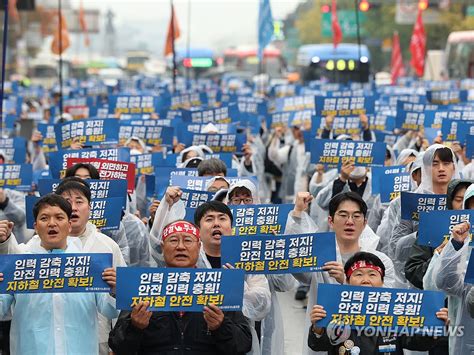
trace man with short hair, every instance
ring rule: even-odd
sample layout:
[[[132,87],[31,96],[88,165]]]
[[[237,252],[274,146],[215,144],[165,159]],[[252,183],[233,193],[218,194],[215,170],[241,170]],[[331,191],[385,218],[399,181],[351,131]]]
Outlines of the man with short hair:
[[[151,312],[147,310],[148,303],[140,302],[131,312],[125,311],[121,312],[119,319],[110,335],[109,342],[110,346],[117,355],[189,352],[195,354],[243,354],[251,350],[252,339],[248,321],[241,312],[223,312],[217,306],[210,304],[204,307],[203,313],[191,312]],[[164,228],[162,235],[162,248],[166,266],[172,268],[197,268],[201,245],[199,228],[186,221],[180,220],[171,223]]]
[[[115,301],[108,293],[41,293],[37,294],[0,295],[0,312],[3,317],[13,308],[12,328],[10,334],[11,354],[97,354],[99,350],[98,327],[98,312],[109,320],[117,317],[118,313],[115,309]],[[72,207],[64,198],[55,194],[48,194],[37,201],[33,210],[35,230],[37,234],[26,244],[16,245],[16,252],[40,254],[45,253],[79,253],[84,251],[80,242],[75,238],[68,237],[71,230]],[[15,239],[12,233],[12,222],[3,219],[0,223],[0,248],[4,253],[7,242]],[[111,287],[114,294],[115,282],[115,268],[106,268],[103,274],[103,278]]]
[[[319,283],[336,283],[343,284],[345,280],[343,264],[352,256],[359,251],[366,251],[375,254],[382,260],[386,268],[385,287],[393,287],[395,279],[392,261],[383,253],[376,251],[378,237],[374,234],[362,233],[367,223],[367,203],[356,193],[351,191],[341,193],[333,197],[329,204],[329,211],[328,224],[335,233],[336,245],[336,256],[337,260],[326,263],[323,267],[323,272],[293,274],[299,281],[310,285],[308,300],[308,311],[306,315],[309,329],[309,311],[316,303],[317,287]],[[306,212],[313,197],[307,192],[300,192],[297,196],[295,207],[287,223],[287,231],[291,231],[291,234],[316,232],[317,226],[311,223],[310,219]],[[313,354],[305,342],[303,354]]]

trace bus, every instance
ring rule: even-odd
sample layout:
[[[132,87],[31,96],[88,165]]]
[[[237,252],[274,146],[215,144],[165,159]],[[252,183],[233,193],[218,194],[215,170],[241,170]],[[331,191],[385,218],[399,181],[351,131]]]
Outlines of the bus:
[[[368,82],[370,77],[370,53],[366,45],[362,45],[341,43],[336,48],[331,44],[313,44],[301,46],[298,51],[297,58],[297,65],[301,80],[304,83],[312,81],[320,80],[331,83]]]
[[[126,70],[131,74],[136,74],[144,72],[146,64],[150,59],[150,55],[148,52],[144,51],[129,51],[126,55]]]
[[[445,54],[447,75],[451,79],[455,79],[474,78],[474,31],[459,31],[457,32],[453,32],[448,36]]]
[[[230,71],[247,72],[253,75],[259,74],[259,61],[256,47],[242,46],[241,47],[231,48],[224,51],[223,58],[224,71]],[[280,78],[285,75],[286,67],[286,63],[280,50],[270,46],[265,49],[263,55],[264,56],[263,63],[263,72],[269,75],[270,78]]]
[[[208,48],[192,48],[188,49],[176,49],[176,64],[179,76],[186,76],[188,72],[191,79],[197,79],[204,76],[218,67],[217,61],[212,50]],[[172,62],[172,57],[170,54],[167,58],[167,68],[172,72],[173,63]]]

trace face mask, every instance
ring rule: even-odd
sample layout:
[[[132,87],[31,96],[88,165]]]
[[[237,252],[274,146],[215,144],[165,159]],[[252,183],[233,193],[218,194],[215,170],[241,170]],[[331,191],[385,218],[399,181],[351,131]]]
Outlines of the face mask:
[[[350,179],[360,179],[366,176],[366,168],[361,166],[358,166],[357,168],[356,166],[352,173],[349,174]]]

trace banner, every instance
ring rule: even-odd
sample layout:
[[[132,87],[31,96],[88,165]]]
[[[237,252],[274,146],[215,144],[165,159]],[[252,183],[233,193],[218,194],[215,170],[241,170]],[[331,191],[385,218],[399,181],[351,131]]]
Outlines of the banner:
[[[396,117],[391,115],[378,113],[374,115],[369,116],[370,129],[373,131],[393,131],[395,128],[395,121]]]
[[[470,221],[474,221],[474,210],[445,210],[443,211],[421,212],[419,221],[417,243],[419,245],[425,245],[435,248],[441,245],[445,240],[449,239],[453,227],[458,224],[469,221],[471,230],[471,239],[474,228]]]
[[[356,166],[384,166],[385,161],[386,145],[385,143],[377,142],[353,141],[342,141],[326,139],[315,139],[310,142],[311,163],[318,164],[322,164],[333,167],[338,166],[340,167],[345,161],[350,160],[354,161]]]
[[[245,134],[204,134],[188,133],[183,136],[183,144],[188,147],[191,146],[207,145],[213,152],[217,153],[224,152],[231,153],[241,152],[243,144],[247,142],[247,138]]]
[[[131,155],[130,158],[130,162],[134,164],[136,169],[135,174],[136,176],[153,174],[154,173],[153,158],[153,153],[145,153],[143,154],[135,155]],[[161,155],[163,154],[161,153],[156,153]]]
[[[403,328],[444,327],[444,322],[436,317],[436,312],[443,308],[445,296],[443,292],[435,291],[425,291],[401,289],[380,288],[361,286],[355,286],[331,284],[318,284],[317,304],[324,307],[328,315],[315,324],[319,327],[328,327],[330,323],[339,325],[343,324],[348,325],[352,328],[372,327],[396,331]]]
[[[124,202],[122,207],[125,208],[127,185],[127,180],[103,180],[87,179],[87,183],[89,184],[89,188],[91,192],[91,199],[97,199],[115,197],[119,197],[123,198]],[[51,193],[55,192],[58,186],[63,180],[57,179],[40,179],[38,182],[37,190],[41,196]]]
[[[222,258],[222,264],[231,263],[235,268],[245,270],[246,273],[255,274],[268,274],[295,273],[321,271],[324,263],[331,261],[336,261],[336,246],[335,235],[332,231],[331,233],[319,233],[295,235],[281,235],[273,237],[265,236],[250,236],[243,238],[232,236],[226,236],[222,238],[221,250]]]
[[[351,97],[340,97],[336,98],[316,96],[315,99],[315,111],[316,116],[326,117],[327,116],[357,116],[363,114],[374,114],[375,97],[371,96]]]
[[[171,97],[171,101],[169,109],[172,110],[185,109],[189,110],[193,107],[200,107],[207,104],[207,95],[204,93],[194,92],[192,93],[176,94]]]
[[[281,98],[275,99],[268,111],[271,113],[276,112],[299,111],[307,109],[308,110],[314,110],[315,104],[314,96],[310,95],[304,96],[297,96]]]
[[[165,155],[161,152],[154,152],[156,153],[152,153],[152,165],[155,167],[176,167],[177,159],[177,154],[167,154]]]
[[[123,267],[117,267],[116,308],[120,310],[130,310],[141,301],[149,303],[149,311],[167,311],[176,312],[180,311],[191,312],[202,312],[203,306],[214,304],[224,311],[240,311],[243,303],[244,271],[240,270],[181,268],[149,268],[135,267],[131,268]]]
[[[96,198],[90,201],[90,212],[89,221],[102,231],[119,229],[125,201],[123,196],[120,197]],[[25,199],[26,223],[26,227],[30,229],[34,229],[34,223],[33,210],[34,204],[38,201],[40,197],[34,196],[26,196]]]
[[[283,234],[285,230],[288,216],[294,208],[294,204],[281,204],[277,205],[273,204],[261,204],[257,205],[228,205],[233,215],[232,235],[268,235]]]
[[[381,202],[384,203],[388,203],[399,196],[402,191],[411,191],[411,181],[410,174],[405,171],[405,166],[391,166],[389,167],[376,167],[372,168],[372,194],[380,194]]]
[[[425,211],[425,212],[445,210],[446,208],[446,204],[447,196],[442,194],[437,195],[435,194],[421,194],[409,192],[401,192],[401,219],[408,220],[419,221],[419,213]]]
[[[67,160],[70,158],[103,159],[118,161],[130,161],[130,150],[127,148],[103,148],[101,149],[92,149],[70,150],[65,150],[49,153],[49,165],[53,178],[61,178],[67,167]]]
[[[55,149],[57,144],[55,130],[55,125],[53,124],[38,123],[37,128],[37,129],[41,134],[43,138],[40,143],[44,148],[44,144],[45,145],[49,147],[54,147]]]
[[[79,120],[57,124],[55,126],[56,141],[62,143],[58,147],[63,149],[71,146],[75,139],[80,143],[87,146],[109,144],[118,144],[119,121],[116,119],[88,119],[84,120]]]
[[[33,179],[32,164],[0,164],[0,188],[8,188],[19,191],[31,191],[32,179]]]
[[[35,293],[93,292],[110,292],[110,287],[102,278],[103,270],[112,266],[112,254],[98,253],[91,253],[87,254],[79,253],[51,253],[49,254],[17,254],[3,255],[0,259],[0,272],[3,273],[4,281],[0,283],[0,294]]]
[[[135,166],[133,163],[129,163],[118,161],[109,160],[92,158],[67,158],[67,168],[79,163],[84,163],[93,165],[99,172],[100,178],[102,180],[127,180],[127,192],[132,194],[135,189]]]

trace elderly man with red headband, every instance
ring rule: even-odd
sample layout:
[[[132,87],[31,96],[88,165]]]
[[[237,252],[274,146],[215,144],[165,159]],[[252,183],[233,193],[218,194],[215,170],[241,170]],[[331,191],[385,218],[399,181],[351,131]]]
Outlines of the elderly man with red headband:
[[[438,344],[440,338],[418,335],[414,336],[402,335],[398,335],[392,333],[372,335],[375,333],[365,335],[364,332],[359,333],[356,329],[349,332],[343,332],[337,341],[329,337],[324,328],[320,328],[315,325],[316,322],[326,317],[327,313],[321,305],[314,305],[310,316],[312,325],[308,337],[308,346],[315,351],[327,351],[329,355],[336,354],[377,354],[389,351],[391,355],[403,355],[403,349],[425,351],[432,349]],[[357,252],[345,263],[344,270],[346,281],[349,285],[373,287],[383,287],[383,282],[385,275],[385,266],[379,257],[374,254],[367,252]],[[448,318],[448,312],[447,308],[442,308],[435,314],[439,319],[444,320],[447,324]]]
[[[147,310],[148,304],[141,302],[130,312],[122,311],[116,325],[110,334],[109,345],[115,354],[145,354],[180,353],[185,352],[191,354],[243,354],[251,350],[252,338],[248,321],[241,312],[223,312],[217,306],[210,304],[204,307],[202,313],[188,312],[152,312]],[[198,260],[201,244],[199,228],[193,224],[183,220],[178,220],[167,225],[163,228],[161,245],[166,266],[172,268],[195,268]]]

